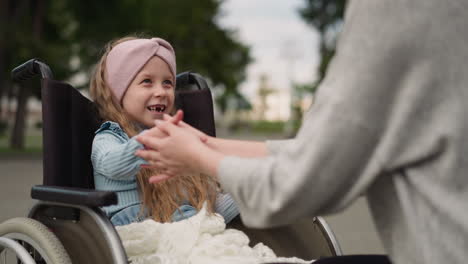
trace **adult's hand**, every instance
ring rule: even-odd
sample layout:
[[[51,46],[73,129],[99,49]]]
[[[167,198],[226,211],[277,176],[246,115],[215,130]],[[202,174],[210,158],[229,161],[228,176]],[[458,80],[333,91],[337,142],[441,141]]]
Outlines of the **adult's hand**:
[[[170,122],[174,124],[178,124],[182,119],[183,121],[183,112],[182,110],[178,110],[174,116],[166,115],[168,114],[161,115],[160,119]],[[147,135],[152,137],[161,138],[166,136],[165,132],[164,134],[161,130],[152,128],[144,131],[139,135]],[[139,165],[143,168],[156,168],[156,166],[151,162],[147,162],[150,164],[145,164]],[[145,149],[150,149],[149,147],[145,145]],[[137,142],[138,141],[138,137],[136,137]],[[140,143],[144,145],[141,141]]]
[[[188,173],[202,173],[216,176],[217,167],[224,155],[211,149],[203,143],[203,134],[197,130],[187,125],[183,126],[173,124],[173,122],[157,120],[156,127],[150,130],[160,130],[153,133],[156,134],[165,133],[165,137],[152,136],[152,133],[146,133],[137,137],[137,139],[140,142],[151,149],[139,150],[134,154],[146,160],[155,168],[159,169],[163,172],[150,179],[150,182],[157,182],[178,175]]]
[[[162,115],[162,120],[166,121],[179,126],[188,132],[198,137],[202,142],[206,142],[208,140],[209,136],[202,132],[194,128],[188,124],[184,122],[183,121],[183,115],[184,115],[182,110],[178,110],[174,116],[171,116],[167,114]],[[156,127],[156,122],[154,127],[145,131],[145,132],[140,135],[144,135],[149,136],[160,138],[167,136],[167,134],[163,133],[160,129]],[[138,141],[139,137],[136,137],[137,141]]]
[[[167,121],[179,126],[188,132],[193,134],[198,137],[203,142],[207,142],[207,141],[210,136],[207,135],[201,131],[191,126],[183,121],[183,111],[179,109],[174,117],[172,117],[166,114],[165,113],[162,120]]]
[[[209,137],[204,133],[194,128],[182,121],[184,115],[182,110],[178,110],[174,116],[171,116],[167,114],[161,115],[161,119],[179,126],[183,128],[187,131],[199,137],[202,142],[207,142]],[[156,123],[152,129],[146,130],[140,135],[144,135],[153,137],[158,138],[162,138],[168,135],[166,134],[156,127]],[[160,168],[160,165],[157,165],[155,161],[150,161],[149,159],[148,164],[141,165],[142,168]],[[143,144],[144,144],[137,136],[136,140]],[[145,145],[145,149],[151,149],[149,146]]]

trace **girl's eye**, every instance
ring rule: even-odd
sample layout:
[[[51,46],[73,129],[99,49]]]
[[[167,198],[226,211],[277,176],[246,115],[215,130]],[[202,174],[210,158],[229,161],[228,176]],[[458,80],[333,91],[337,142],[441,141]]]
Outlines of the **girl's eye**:
[[[172,88],[173,84],[171,80],[165,80],[164,82],[163,80],[163,85],[167,86],[171,86]]]
[[[152,82],[151,79],[147,79],[149,78],[145,79],[140,83],[151,83]]]

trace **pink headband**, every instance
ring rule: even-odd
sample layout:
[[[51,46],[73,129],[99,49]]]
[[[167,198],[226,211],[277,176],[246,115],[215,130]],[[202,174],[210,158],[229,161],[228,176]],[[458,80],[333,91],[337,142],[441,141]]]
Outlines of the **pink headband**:
[[[154,38],[150,39],[136,39],[123,42],[115,46],[107,55],[106,64],[105,78],[116,100],[116,102],[120,104],[125,93],[128,87],[137,74],[150,59],[154,56],[158,56],[166,62],[175,78],[176,74],[176,64],[175,53],[171,45],[166,41],[160,38]]]

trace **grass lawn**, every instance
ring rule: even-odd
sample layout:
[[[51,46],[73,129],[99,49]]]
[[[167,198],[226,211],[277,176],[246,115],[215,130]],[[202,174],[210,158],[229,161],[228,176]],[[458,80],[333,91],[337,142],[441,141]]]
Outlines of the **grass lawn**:
[[[9,148],[10,142],[10,135],[8,134],[0,137],[0,154],[4,155],[13,154],[19,154],[26,153],[24,154],[33,153],[42,153],[42,134],[41,130],[37,129],[30,129],[26,131],[25,142],[25,148],[21,150],[17,150]]]
[[[245,140],[256,140],[263,141],[269,139],[284,139],[285,137],[284,132],[282,132],[283,123],[279,122],[257,122],[245,127],[242,125],[234,130],[228,130],[223,127],[217,127],[217,136],[223,138],[229,138]],[[41,129],[31,128],[26,131],[25,142],[25,148],[21,150],[15,150],[10,148],[10,138],[9,133],[6,135],[0,136],[0,156],[4,157],[9,155],[18,156],[32,154],[34,156],[42,154],[42,133]]]

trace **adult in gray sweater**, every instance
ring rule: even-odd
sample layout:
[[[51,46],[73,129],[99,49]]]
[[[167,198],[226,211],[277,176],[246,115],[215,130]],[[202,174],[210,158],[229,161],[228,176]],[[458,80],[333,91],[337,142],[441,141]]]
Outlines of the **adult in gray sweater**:
[[[340,211],[361,195],[367,196],[375,223],[386,250],[394,263],[466,263],[468,256],[468,12],[468,0],[361,0],[349,2],[343,31],[340,37],[336,54],[320,87],[314,104],[306,115],[302,127],[295,138],[287,141],[247,142],[211,138],[178,121],[180,114],[157,123],[157,127],[139,139],[142,143],[155,149],[137,153],[155,165],[169,168],[166,173],[153,177],[154,182],[187,170],[200,172],[218,177],[222,187],[232,195],[239,207],[244,224],[253,227],[266,227],[290,223],[300,217],[329,214]],[[161,136],[161,130],[169,135]]]

